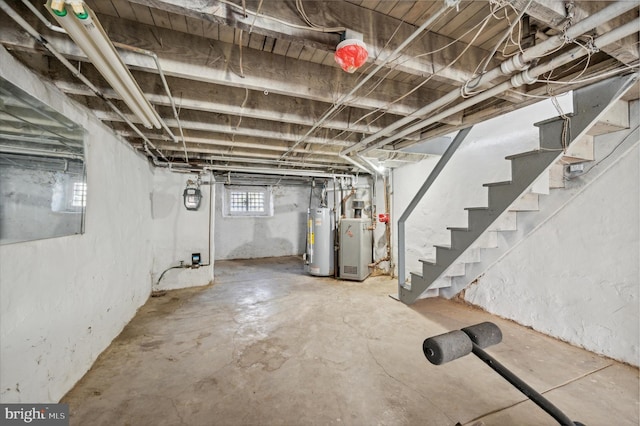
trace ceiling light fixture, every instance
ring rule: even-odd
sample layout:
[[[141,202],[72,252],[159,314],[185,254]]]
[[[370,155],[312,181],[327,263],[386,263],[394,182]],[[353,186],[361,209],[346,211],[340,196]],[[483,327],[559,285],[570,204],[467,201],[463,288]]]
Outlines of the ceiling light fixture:
[[[352,73],[362,66],[366,61],[368,57],[368,52],[365,44],[363,41],[363,34],[348,30],[344,32],[344,39],[337,45],[334,57],[335,60],[343,70],[349,73]]]
[[[132,111],[141,121],[146,128],[161,128],[159,116],[147,99],[114,47],[92,10],[81,0],[48,0],[47,8],[57,21],[66,31],[71,38],[83,51],[96,68]],[[70,11],[66,8],[70,5]]]

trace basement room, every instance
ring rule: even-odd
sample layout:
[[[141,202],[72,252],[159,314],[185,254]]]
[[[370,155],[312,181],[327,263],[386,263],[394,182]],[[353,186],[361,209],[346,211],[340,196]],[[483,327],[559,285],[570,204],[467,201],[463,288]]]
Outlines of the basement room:
[[[640,3],[636,0],[0,0],[0,425],[302,425],[536,426],[541,425],[640,425]]]

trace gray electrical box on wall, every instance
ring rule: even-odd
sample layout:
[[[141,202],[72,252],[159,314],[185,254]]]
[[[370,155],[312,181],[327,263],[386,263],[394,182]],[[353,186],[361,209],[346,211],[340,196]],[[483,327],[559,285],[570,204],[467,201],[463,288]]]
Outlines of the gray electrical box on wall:
[[[362,281],[370,274],[369,265],[372,261],[372,231],[367,229],[370,225],[370,219],[355,218],[353,219],[342,219],[340,223],[340,250],[339,254],[340,266],[340,278],[345,279]]]

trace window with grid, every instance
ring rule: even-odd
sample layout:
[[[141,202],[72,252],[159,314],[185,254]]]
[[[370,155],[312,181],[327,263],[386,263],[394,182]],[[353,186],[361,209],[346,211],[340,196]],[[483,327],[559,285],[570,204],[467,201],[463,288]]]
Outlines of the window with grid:
[[[265,192],[234,191],[232,190],[230,197],[231,202],[230,207],[231,212],[254,212],[260,213],[265,211]]]
[[[247,187],[225,186],[225,206],[224,210],[225,216],[272,216],[271,187]]]
[[[87,188],[86,183],[82,182],[74,182],[73,187],[72,206],[77,207],[86,207],[86,198]]]

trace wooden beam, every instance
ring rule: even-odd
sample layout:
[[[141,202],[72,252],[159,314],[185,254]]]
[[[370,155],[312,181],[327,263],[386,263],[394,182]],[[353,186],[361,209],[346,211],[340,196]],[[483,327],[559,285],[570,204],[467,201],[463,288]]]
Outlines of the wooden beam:
[[[236,129],[233,123],[229,122],[225,123],[220,121],[220,117],[213,117],[209,120],[200,120],[194,117],[188,117],[180,118],[180,123],[184,131],[195,132],[200,132],[208,134],[214,133],[220,135],[234,135],[254,138],[259,141],[264,141],[266,142],[270,140],[296,142],[304,132],[302,129],[287,129],[286,126],[272,129],[249,127],[251,123],[245,123]],[[333,140],[321,137],[313,136],[309,136],[305,142],[330,146],[346,146],[355,143],[339,139]],[[110,110],[98,109],[92,108],[94,113],[100,120],[116,123],[124,123],[121,117]],[[172,118],[168,118],[164,120],[176,135],[178,135],[178,124],[176,120]],[[136,124],[140,124],[135,116],[127,114],[127,118]]]
[[[566,13],[564,1],[558,0],[547,1],[541,0],[534,0],[527,10],[527,14],[557,30],[562,31],[565,24]],[[638,33],[604,47],[601,50],[625,64],[630,64],[640,58],[640,53],[638,47]],[[574,22],[577,22],[607,6],[609,2],[583,1],[575,2],[574,11]],[[596,35],[601,35],[629,21],[638,16],[638,10],[636,8],[596,28]],[[513,0],[512,4],[520,11],[528,2],[528,0]]]
[[[197,81],[168,77],[168,83],[176,104],[181,111],[200,111],[223,114],[235,117],[244,117],[311,127],[331,105],[311,100],[249,90],[246,102],[247,93],[245,89],[226,86],[213,85]],[[359,123],[354,123],[358,118],[364,116],[368,111],[356,108],[346,108],[321,124],[320,129],[338,130],[342,131],[347,130],[363,134],[372,134],[393,123],[399,116],[387,114],[374,121],[378,114],[371,115]],[[48,61],[48,69],[40,71],[55,80],[56,86],[69,95],[95,97],[94,93],[56,61]],[[171,102],[162,86],[158,84],[156,75],[134,71],[133,75],[151,103],[157,106],[170,106]],[[89,80],[94,82],[108,99],[119,99],[118,95],[111,88],[101,84],[102,80],[92,67],[84,67],[82,72]],[[35,55],[21,59],[31,62]]]
[[[206,0],[129,0],[133,3],[209,22],[290,42],[302,47],[333,53],[340,39],[336,33],[321,33],[303,28],[307,26],[290,2],[278,1],[263,1],[260,15],[250,14],[245,18],[240,9],[221,2]],[[305,10],[311,21],[319,25],[344,27],[362,34],[369,51],[369,63],[376,63],[389,56],[392,51],[414,31],[416,27],[389,16],[348,2],[328,1],[308,1],[304,2]],[[451,59],[468,46],[435,32],[425,32],[424,37],[420,37],[385,67],[424,77],[437,73],[436,80],[451,83],[460,83],[469,79],[475,66],[488,52],[472,46],[455,66],[445,67]],[[429,55],[423,55],[447,45],[451,45],[448,49]],[[286,26],[281,22],[292,23]]]
[[[102,21],[103,26],[115,41],[132,44],[155,51],[166,75],[220,85],[243,88],[328,103],[333,103],[349,91],[355,84],[358,75],[347,74],[338,68],[294,60],[265,52],[245,49],[243,54],[244,78],[239,74],[239,52],[237,46],[219,42],[211,42],[203,38],[143,25],[133,27],[120,19],[108,18]],[[437,95],[433,90],[421,88],[391,105],[390,100],[397,99],[407,94],[414,86],[394,81],[386,80],[381,83],[372,80],[361,89],[360,96],[353,97],[345,104],[364,109],[379,109],[400,115],[407,115],[426,103],[436,99]],[[0,18],[0,40],[9,48],[41,53],[43,50],[21,31],[17,30],[8,17],[3,14]],[[66,57],[84,61],[88,60],[77,46],[64,35],[53,32],[47,39]],[[150,73],[158,73],[152,58],[124,50],[121,55],[125,63],[131,68]]]
[[[276,151],[281,154],[289,149],[292,144],[277,143],[273,142],[267,143],[266,141],[261,142],[246,138],[239,137],[232,141],[218,135],[217,137],[202,137],[192,136],[189,132],[185,137],[185,141],[189,150],[192,147],[220,147],[250,149],[269,151]],[[171,146],[173,151],[183,149],[181,143],[175,144],[168,141],[160,135],[154,134],[145,134],[152,141],[158,141],[164,147]],[[128,130],[117,130],[116,132],[123,137],[133,140],[140,138],[137,134]],[[314,153],[332,156],[338,155],[339,150],[325,150],[318,148],[313,151]],[[293,152],[302,153],[308,152],[303,148],[295,148]],[[157,147],[159,145],[154,142]]]

